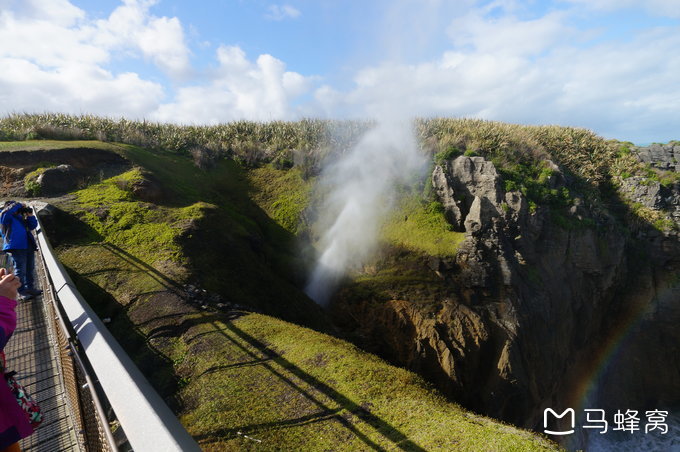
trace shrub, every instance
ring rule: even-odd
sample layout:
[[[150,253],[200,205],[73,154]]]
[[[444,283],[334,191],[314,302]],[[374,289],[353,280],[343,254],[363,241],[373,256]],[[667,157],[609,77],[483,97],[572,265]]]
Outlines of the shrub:
[[[440,152],[435,155],[434,159],[436,164],[441,166],[444,162],[449,161],[454,159],[463,153],[460,149],[454,146],[450,146],[444,151]]]
[[[192,148],[189,152],[193,159],[195,165],[199,168],[205,170],[210,168],[214,166],[216,162],[217,158],[217,154],[210,149],[206,147],[197,146]]]

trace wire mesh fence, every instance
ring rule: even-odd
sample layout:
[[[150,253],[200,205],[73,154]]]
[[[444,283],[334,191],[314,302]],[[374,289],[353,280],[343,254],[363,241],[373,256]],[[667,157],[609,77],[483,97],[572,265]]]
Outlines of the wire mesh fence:
[[[80,449],[84,451],[93,451],[112,452],[117,450],[107,417],[97,394],[95,384],[89,376],[86,364],[79,355],[74,333],[67,327],[60,310],[54,288],[51,282],[41,253],[36,254],[36,272],[43,288],[43,303],[59,350],[58,359],[59,374],[64,387],[64,396],[77,430],[77,436]]]

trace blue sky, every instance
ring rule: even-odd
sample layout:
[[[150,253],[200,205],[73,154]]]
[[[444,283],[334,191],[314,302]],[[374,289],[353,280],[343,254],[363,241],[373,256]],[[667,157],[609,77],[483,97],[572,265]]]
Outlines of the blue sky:
[[[239,119],[268,120],[293,120],[305,117],[368,117],[399,111],[402,115],[472,117],[528,124],[556,124],[586,127],[606,137],[642,142],[680,140],[680,0],[556,0],[552,1],[398,0],[290,0],[282,2],[259,0],[0,0],[0,113],[56,111],[121,116],[182,123],[209,124]]]

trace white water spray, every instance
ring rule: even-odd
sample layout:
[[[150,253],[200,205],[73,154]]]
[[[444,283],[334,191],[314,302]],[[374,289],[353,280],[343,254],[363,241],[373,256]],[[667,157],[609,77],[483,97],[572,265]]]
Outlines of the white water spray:
[[[424,166],[424,158],[419,152],[414,139],[411,121],[394,121],[382,122],[366,133],[355,147],[327,168],[322,175],[320,183],[328,188],[329,193],[323,203],[318,224],[325,230],[319,243],[319,256],[305,292],[320,305],[326,305],[340,280],[348,271],[359,268],[375,250],[379,228],[394,201],[394,189],[399,184],[409,182]]]

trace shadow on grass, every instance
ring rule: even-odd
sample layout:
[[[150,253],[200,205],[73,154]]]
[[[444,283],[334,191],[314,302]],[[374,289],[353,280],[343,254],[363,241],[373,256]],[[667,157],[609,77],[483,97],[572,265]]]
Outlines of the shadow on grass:
[[[168,357],[161,353],[148,343],[148,339],[129,318],[125,307],[121,305],[107,292],[99,286],[71,269],[66,267],[78,290],[100,318],[110,317],[112,321],[109,325],[109,329],[116,339],[126,351],[141,371],[153,384],[155,388],[163,398],[167,399],[175,394],[179,388],[180,380],[175,373],[173,363]]]
[[[228,368],[251,366],[261,366],[285,384],[318,407],[319,412],[301,417],[266,423],[245,425],[214,431],[209,434],[197,435],[196,440],[209,440],[216,437],[223,438],[235,438],[240,435],[265,430],[273,430],[332,420],[337,422],[372,449],[379,451],[387,450],[356,427],[354,423],[339,413],[346,411],[354,415],[373,428],[375,432],[391,443],[393,447],[406,451],[422,452],[426,450],[413,442],[404,434],[383,419],[370,412],[368,408],[360,405],[322,381],[306,372],[274,351],[256,338],[242,330],[232,323],[225,322],[226,330],[213,322],[206,322],[213,326],[214,330],[207,333],[218,333],[253,360],[209,369],[203,373],[209,373]],[[323,401],[321,395],[332,400],[341,408],[333,408]],[[307,389],[293,379],[300,380],[311,387]],[[188,341],[194,340],[199,336],[195,336]]]
[[[100,246],[109,251],[125,262],[141,271],[167,289],[177,293],[178,292],[183,290],[182,284],[177,281],[170,278],[150,265],[141,260],[128,252],[109,242],[102,242],[95,245]]]

